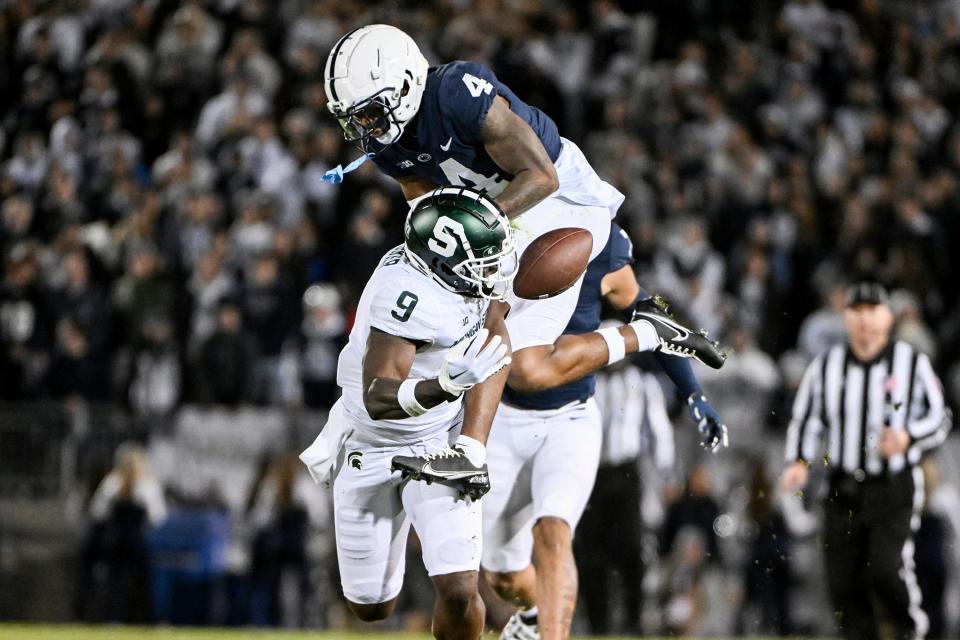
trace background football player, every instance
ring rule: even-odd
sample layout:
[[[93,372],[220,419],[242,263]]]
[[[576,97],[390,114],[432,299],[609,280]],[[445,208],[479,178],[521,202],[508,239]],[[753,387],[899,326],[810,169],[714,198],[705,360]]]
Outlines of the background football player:
[[[632,245],[626,233],[613,223],[605,248],[588,266],[575,310],[561,337],[552,344],[515,348],[508,380],[488,441],[488,461],[492,487],[484,502],[484,549],[482,565],[492,587],[502,598],[521,607],[505,626],[501,637],[512,640],[568,638],[576,601],[578,582],[573,550],[573,534],[590,497],[599,464],[603,422],[593,397],[596,371],[639,349],[631,334],[640,332],[648,322],[669,323],[671,319],[637,313],[636,299],[644,300],[638,307],[645,310],[652,304],[637,282],[632,267]],[[726,427],[703,395],[688,361],[661,349],[656,358],[684,396],[701,433],[703,446],[714,451],[727,444]],[[633,320],[624,326],[599,329],[603,301]]]

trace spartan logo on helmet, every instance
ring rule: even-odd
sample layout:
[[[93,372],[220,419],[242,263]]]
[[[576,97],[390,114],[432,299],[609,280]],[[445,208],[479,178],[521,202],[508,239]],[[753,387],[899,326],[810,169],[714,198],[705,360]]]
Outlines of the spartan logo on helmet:
[[[466,296],[491,299],[503,299],[516,273],[518,262],[515,242],[509,221],[495,202],[483,193],[460,187],[445,187],[432,192],[420,200],[408,216],[405,226],[405,253],[413,265],[449,290]]]

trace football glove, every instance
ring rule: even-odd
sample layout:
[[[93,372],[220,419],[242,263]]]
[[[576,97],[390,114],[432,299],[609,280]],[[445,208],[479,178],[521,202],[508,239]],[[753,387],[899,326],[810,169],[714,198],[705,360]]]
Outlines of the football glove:
[[[445,355],[438,377],[439,384],[448,394],[459,395],[510,365],[511,357],[507,355],[507,345],[503,344],[501,336],[495,335],[487,342],[489,331],[484,327],[472,340],[467,338],[453,346]]]
[[[694,393],[687,398],[688,409],[692,418],[696,423],[701,436],[701,447],[715,453],[721,448],[728,446],[728,432],[719,415],[702,394]]]

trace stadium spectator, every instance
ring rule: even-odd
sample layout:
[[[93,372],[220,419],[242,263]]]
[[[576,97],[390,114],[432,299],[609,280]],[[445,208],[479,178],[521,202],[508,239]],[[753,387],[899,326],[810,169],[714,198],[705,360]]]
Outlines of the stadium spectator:
[[[148,529],[158,526],[166,517],[166,506],[162,488],[152,474],[143,448],[136,444],[126,443],[116,451],[114,468],[102,481],[92,497],[89,508],[93,537],[88,540],[89,550],[81,571],[92,572],[97,564],[106,564],[106,619],[112,622],[141,623],[152,621],[151,570],[145,534]],[[81,588],[92,584],[92,575],[81,576]]]
[[[339,353],[345,343],[346,319],[343,312],[341,296],[334,286],[317,284],[308,288],[303,297],[304,315],[300,332],[303,343],[303,356],[301,364],[302,397],[305,405],[314,408],[329,408],[335,400],[338,392],[336,381],[336,372]]]
[[[281,385],[280,369],[284,348],[294,335],[297,317],[297,304],[287,274],[281,272],[279,262],[273,255],[263,255],[255,260],[247,269],[245,282],[241,290],[244,325],[255,339],[257,350],[257,359],[255,363],[253,400],[260,403],[281,404],[286,396]]]
[[[75,402],[81,400],[107,400],[110,391],[103,383],[105,372],[103,365],[93,352],[89,336],[80,323],[71,317],[64,317],[56,323],[56,341],[47,376],[47,389],[53,398]]]
[[[752,633],[774,633],[781,637],[791,634],[789,589],[790,585],[790,534],[785,520],[775,503],[777,494],[763,462],[759,459],[754,459],[749,486],[749,501],[747,505],[745,531],[748,538],[746,554],[742,562],[744,586],[744,598],[737,616],[734,633],[741,635],[748,631]],[[751,614],[759,624],[751,624],[748,618]]]
[[[842,312],[845,305],[846,293],[846,285],[842,282],[833,282],[826,289],[821,307],[806,317],[801,325],[798,340],[798,349],[808,361],[812,359],[833,345],[842,343],[845,339],[846,333],[843,325]]]
[[[310,592],[310,582],[306,551],[310,511],[306,505],[313,498],[312,491],[300,481],[300,463],[296,455],[276,456],[254,493],[254,499],[247,514],[255,531],[252,547],[251,572],[251,623],[256,626],[299,626],[302,622],[305,602]],[[281,582],[288,571],[293,578],[297,595],[292,615],[283,616]]]
[[[195,374],[196,398],[202,402],[224,404],[233,406],[250,401],[254,382],[253,369],[255,364],[256,350],[255,344],[243,326],[241,312],[234,300],[224,299],[217,308],[217,327],[201,348]]]
[[[144,333],[135,347],[127,354],[128,362],[127,371],[124,377],[124,398],[136,416],[153,417],[160,417],[168,415],[175,409],[180,399],[182,384],[182,376],[178,347],[173,340],[173,326],[170,320],[162,316],[146,320]]]
[[[703,546],[705,561],[711,563],[720,563],[721,559],[717,535],[714,529],[714,522],[720,513],[720,506],[711,494],[712,490],[709,472],[705,464],[698,464],[688,473],[685,489],[682,495],[668,507],[664,523],[660,533],[659,550],[661,557],[673,553],[678,536],[683,529],[690,527],[698,532],[700,537],[698,544]]]
[[[698,376],[707,397],[716,398],[715,406],[725,420],[736,425],[741,438],[730,443],[735,456],[745,452],[760,454],[764,444],[763,433],[768,422],[775,392],[779,389],[781,374],[776,364],[768,354],[759,348],[750,332],[743,328],[731,332],[730,339],[732,350],[722,370],[701,371]]]

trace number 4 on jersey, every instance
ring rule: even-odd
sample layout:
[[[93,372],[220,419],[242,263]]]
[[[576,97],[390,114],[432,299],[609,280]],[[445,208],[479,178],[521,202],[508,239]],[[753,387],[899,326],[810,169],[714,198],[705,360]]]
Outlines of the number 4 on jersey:
[[[464,83],[467,87],[472,97],[479,97],[483,94],[490,94],[493,89],[493,85],[488,81],[465,72],[462,79]]]

